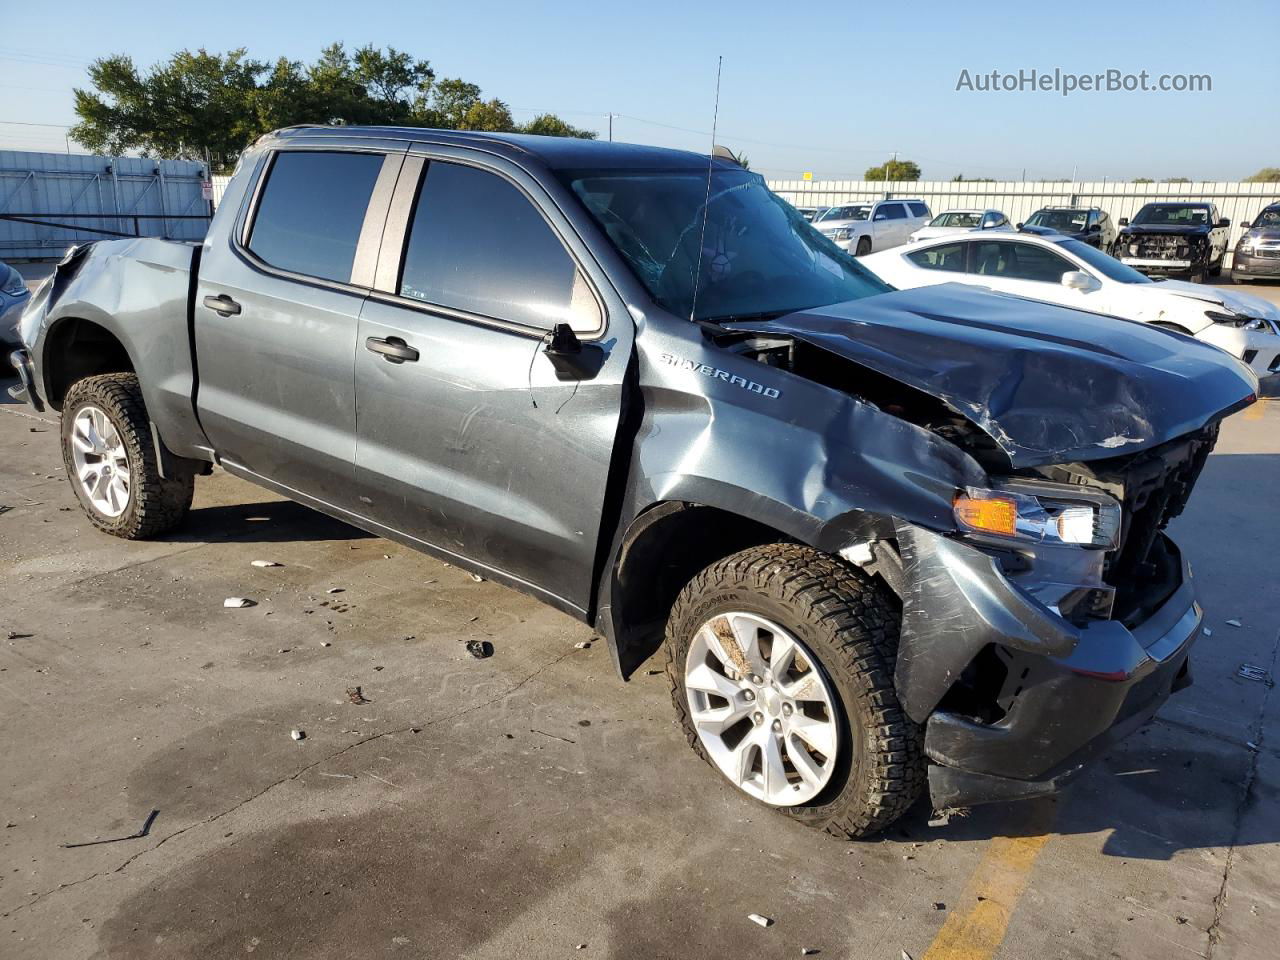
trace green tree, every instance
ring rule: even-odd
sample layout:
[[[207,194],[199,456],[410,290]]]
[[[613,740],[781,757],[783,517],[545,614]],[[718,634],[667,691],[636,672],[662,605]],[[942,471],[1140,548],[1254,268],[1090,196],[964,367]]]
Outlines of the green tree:
[[[144,72],[128,56],[116,55],[96,60],[89,68],[90,88],[75,90],[75,111],[80,120],[71,130],[72,139],[97,153],[139,152],[145,156],[206,160],[219,172],[233,167],[240,153],[263,133],[286,126],[305,123],[408,125],[486,131],[524,131],[557,136],[594,137],[593,132],[579,129],[548,113],[523,126],[515,124],[506,102],[484,98],[479,86],[457,78],[437,80],[428,62],[396,49],[364,46],[349,54],[341,43],[325,47],[314,62],[307,64],[281,57],[273,63],[249,59],[243,49],[223,54],[184,50]]]
[[[1264,167],[1254,174],[1245,178],[1244,182],[1280,182],[1280,167]]]
[[[1189,178],[1181,177],[1175,177],[1171,178],[1165,178],[1160,182],[1169,183],[1188,183],[1192,182]]]
[[[867,169],[863,178],[868,181],[915,181],[920,179],[921,173],[919,166],[912,161],[902,160],[889,160],[885,164]]]
[[[996,182],[994,178],[972,177],[966,177],[961,173],[954,176],[951,182]]]
[[[1143,177],[1138,178],[1134,178],[1131,182],[1137,184],[1146,184],[1153,183],[1154,179]]]

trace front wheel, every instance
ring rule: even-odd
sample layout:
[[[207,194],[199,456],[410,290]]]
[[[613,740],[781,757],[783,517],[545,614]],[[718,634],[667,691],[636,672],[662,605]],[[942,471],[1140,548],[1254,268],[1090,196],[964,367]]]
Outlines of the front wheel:
[[[175,528],[185,516],[193,499],[194,475],[187,471],[168,478],[161,477],[137,375],[128,372],[87,377],[68,389],[62,411],[62,450],[68,478],[86,514],[97,528],[115,536],[132,540],[154,537]]]
[[[926,775],[921,729],[904,714],[891,682],[900,620],[895,605],[883,589],[833,557],[799,544],[774,544],[744,550],[707,568],[686,586],[671,609],[666,636],[667,677],[678,716],[692,748],[743,793],[800,822],[843,838],[859,838],[883,829],[902,815],[922,792]]]
[[[872,244],[869,237],[864,236],[859,238],[856,245],[855,256],[861,257],[870,253]]]

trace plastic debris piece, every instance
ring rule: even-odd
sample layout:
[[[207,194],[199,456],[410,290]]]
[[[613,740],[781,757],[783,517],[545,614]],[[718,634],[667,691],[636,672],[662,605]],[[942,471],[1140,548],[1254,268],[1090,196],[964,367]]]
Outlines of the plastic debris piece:
[[[901,960],[913,960],[910,954],[903,948],[901,951]]]
[[[1244,663],[1238,668],[1237,675],[1245,679],[1258,682],[1262,682],[1268,686],[1273,686],[1273,682],[1268,671],[1264,668],[1260,666]]]
[[[494,652],[494,647],[490,641],[472,640],[467,642],[466,647],[468,653],[476,659],[484,659],[492,656]]]
[[[476,574],[470,574],[471,578],[476,582],[484,582],[486,579]]]
[[[748,915],[748,919],[762,927],[768,927],[772,925],[774,921],[771,919],[758,914],[753,913]]]
[[[291,732],[291,736],[293,740],[298,741],[304,740],[306,736],[305,731],[299,729],[293,729]]]
[[[344,588],[338,587],[333,587],[326,590],[326,594],[336,594],[344,592]]]
[[[252,566],[262,568],[280,567],[284,564],[270,560],[253,560],[251,563]]]
[[[945,903],[941,902],[933,902],[932,906],[935,911],[945,911],[946,907]]]
[[[1206,637],[1211,637],[1213,633],[1211,629],[1205,626],[1202,630],[1202,634]]]
[[[1243,626],[1242,622],[1238,619],[1233,618],[1225,621],[1227,625],[1239,628]]]
[[[574,644],[575,649],[590,649],[592,642],[588,640],[589,641],[582,641]]]
[[[575,948],[577,950],[582,950],[586,949],[587,945],[586,943],[578,943]]]
[[[229,597],[224,600],[223,608],[245,608],[255,606],[256,602],[250,599],[241,597]]]
[[[809,956],[818,954],[819,952],[817,948],[807,947],[802,947],[800,952],[802,956]]]
[[[371,702],[364,697],[360,686],[355,686],[346,689],[346,694],[350,702],[357,705]]]

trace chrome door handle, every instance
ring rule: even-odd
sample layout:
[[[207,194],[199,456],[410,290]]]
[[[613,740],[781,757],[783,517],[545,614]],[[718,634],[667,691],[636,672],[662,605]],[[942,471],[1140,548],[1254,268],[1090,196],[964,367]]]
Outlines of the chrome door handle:
[[[370,337],[365,340],[366,349],[374,353],[382,355],[388,362],[396,363],[413,362],[418,361],[420,355],[418,350],[410,346],[402,339],[398,337],[380,338]]]
[[[204,296],[203,301],[204,307],[215,312],[224,317],[239,315],[242,309],[240,304],[227,295],[223,294],[215,296]]]

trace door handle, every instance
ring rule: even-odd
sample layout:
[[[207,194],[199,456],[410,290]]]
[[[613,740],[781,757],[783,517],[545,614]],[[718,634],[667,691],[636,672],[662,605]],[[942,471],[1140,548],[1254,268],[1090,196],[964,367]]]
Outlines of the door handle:
[[[410,346],[402,339],[398,337],[379,338],[369,337],[365,343],[366,349],[374,353],[382,355],[387,361],[393,363],[414,362],[418,361],[420,355],[418,350]]]
[[[239,315],[242,309],[240,304],[225,294],[214,296],[204,296],[203,301],[204,307],[215,312],[224,317]]]

